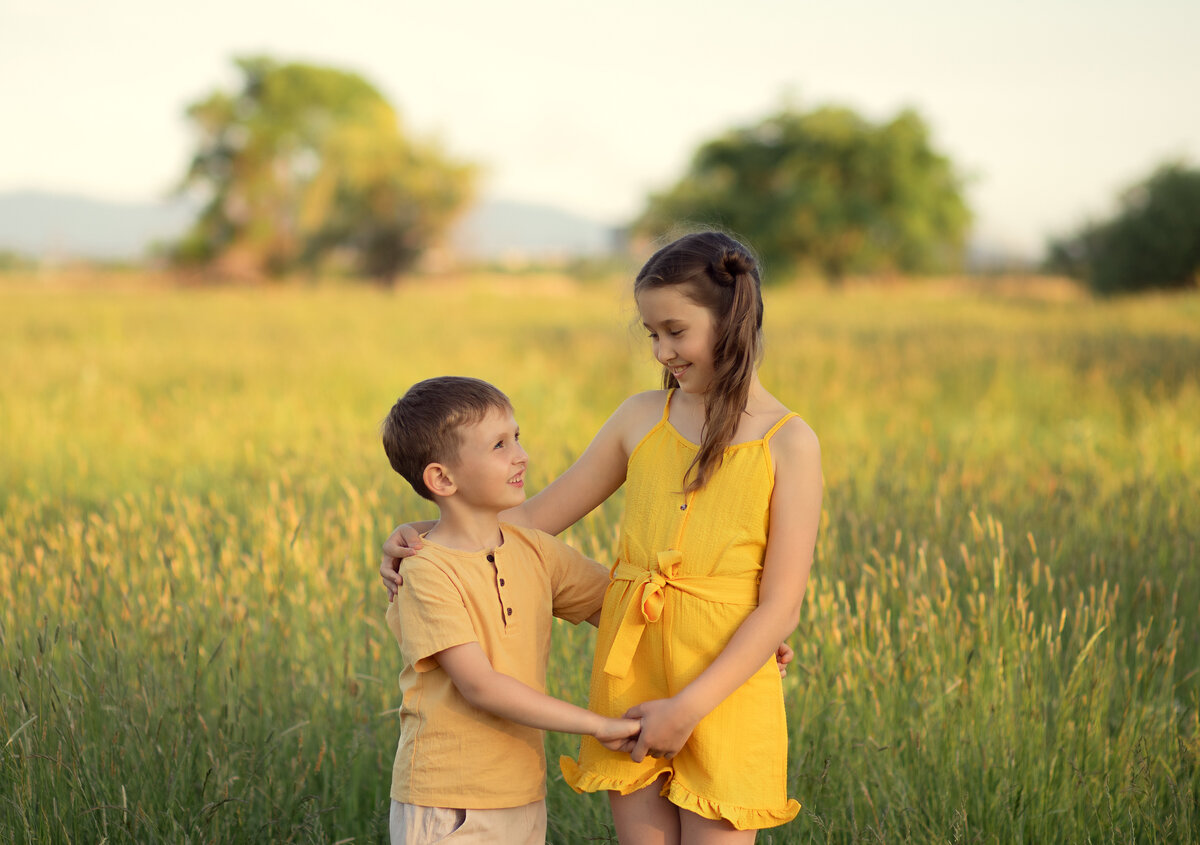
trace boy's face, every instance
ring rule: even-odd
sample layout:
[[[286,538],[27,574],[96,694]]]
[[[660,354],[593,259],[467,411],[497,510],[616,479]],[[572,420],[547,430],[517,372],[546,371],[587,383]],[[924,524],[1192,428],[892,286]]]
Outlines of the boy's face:
[[[525,499],[524,479],[528,456],[519,442],[519,430],[512,409],[491,409],[484,418],[476,423],[463,426],[459,433],[461,445],[453,462],[448,465],[458,493],[463,502],[479,508],[499,511],[521,504]]]

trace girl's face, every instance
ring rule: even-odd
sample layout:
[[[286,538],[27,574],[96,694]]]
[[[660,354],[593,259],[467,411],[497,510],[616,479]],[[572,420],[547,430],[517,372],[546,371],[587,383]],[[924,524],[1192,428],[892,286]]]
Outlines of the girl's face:
[[[685,295],[680,285],[670,285],[643,290],[637,297],[637,303],[644,325],[652,340],[653,354],[658,361],[670,370],[684,392],[701,395],[706,391],[714,375],[713,351],[716,339],[716,323],[709,309],[697,303]]]

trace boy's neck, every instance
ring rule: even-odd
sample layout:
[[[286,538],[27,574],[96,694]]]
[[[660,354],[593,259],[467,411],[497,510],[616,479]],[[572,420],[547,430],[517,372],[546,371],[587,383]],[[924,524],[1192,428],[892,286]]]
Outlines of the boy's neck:
[[[444,501],[440,503],[440,517],[436,525],[428,532],[427,537],[440,545],[457,550],[472,552],[495,548],[501,544],[503,539],[500,528],[498,512],[490,510],[480,510],[455,506],[452,502]]]

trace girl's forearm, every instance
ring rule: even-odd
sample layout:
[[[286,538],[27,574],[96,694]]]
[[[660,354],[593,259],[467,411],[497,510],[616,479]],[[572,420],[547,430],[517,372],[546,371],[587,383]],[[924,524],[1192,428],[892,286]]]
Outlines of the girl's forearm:
[[[773,657],[779,645],[794,631],[798,621],[798,614],[783,606],[759,606],[747,617],[718,656],[702,673],[674,697],[697,721],[713,710]]]

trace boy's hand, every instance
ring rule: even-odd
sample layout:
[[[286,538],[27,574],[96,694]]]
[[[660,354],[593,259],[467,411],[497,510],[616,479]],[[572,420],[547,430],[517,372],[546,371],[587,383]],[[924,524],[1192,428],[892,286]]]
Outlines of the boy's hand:
[[[775,656],[780,677],[786,677],[787,673],[787,666],[794,658],[794,651],[785,640],[778,648]]]
[[[603,727],[594,734],[595,738],[608,749],[619,752],[628,753],[634,748],[638,734],[641,728],[641,721],[634,719],[620,718],[622,719],[605,719]]]
[[[398,571],[401,560],[413,554],[422,547],[420,534],[412,524],[404,524],[396,528],[384,543],[380,569],[380,574],[389,595],[389,602],[394,599],[399,587],[403,585],[403,578]]]

